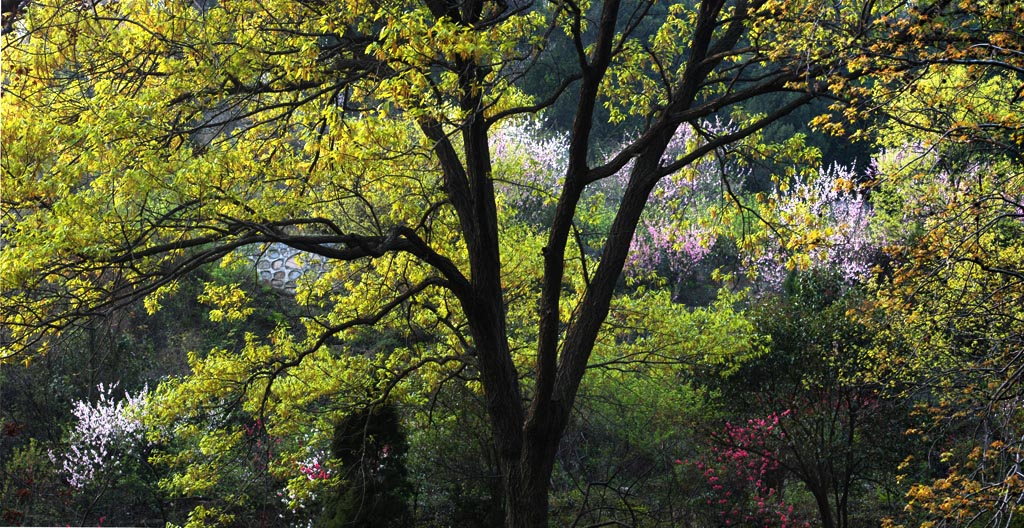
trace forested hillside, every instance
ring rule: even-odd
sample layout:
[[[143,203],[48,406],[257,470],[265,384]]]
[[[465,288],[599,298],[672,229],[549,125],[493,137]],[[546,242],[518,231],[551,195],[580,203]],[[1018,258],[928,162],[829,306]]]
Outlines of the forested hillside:
[[[1021,528],[1024,523],[1024,9],[1017,1],[789,0],[278,0],[5,0],[3,5],[0,194],[0,525],[142,526],[499,526]]]

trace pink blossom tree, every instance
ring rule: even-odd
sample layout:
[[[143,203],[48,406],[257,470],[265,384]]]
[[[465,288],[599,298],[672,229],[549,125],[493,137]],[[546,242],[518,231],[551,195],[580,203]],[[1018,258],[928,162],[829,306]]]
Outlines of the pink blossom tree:
[[[652,193],[633,240],[625,266],[625,273],[634,280],[660,278],[675,282],[700,263],[715,242],[716,232],[705,220],[710,207],[724,198],[723,172],[728,172],[731,179],[742,180],[746,172],[733,161],[724,167],[715,153],[687,168],[659,181]],[[503,204],[530,225],[542,225],[547,215],[551,215],[567,162],[568,134],[548,132],[535,122],[519,122],[505,127],[493,137],[492,146]],[[589,205],[580,210],[591,212],[576,219],[582,238],[602,237],[609,227],[600,212],[611,210],[622,197],[633,164],[629,163],[615,174],[590,188],[582,200]],[[662,163],[669,164],[701,142],[701,136],[693,126],[684,126],[679,128],[668,145]],[[701,128],[716,134],[727,132],[730,125],[717,122],[701,123]]]
[[[778,291],[787,275],[794,270],[826,270],[836,274],[846,284],[860,283],[869,277],[875,260],[886,240],[874,226],[875,213],[868,196],[868,187],[855,183],[862,179],[855,167],[835,164],[819,170],[817,176],[791,185],[780,184],[766,201],[770,226],[766,226],[764,243],[760,250],[749,256],[746,265],[747,269],[757,276],[760,290]]]

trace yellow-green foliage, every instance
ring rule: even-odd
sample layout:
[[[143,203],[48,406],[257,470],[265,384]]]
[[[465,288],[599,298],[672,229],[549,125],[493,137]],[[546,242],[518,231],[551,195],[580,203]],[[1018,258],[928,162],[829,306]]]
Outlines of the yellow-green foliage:
[[[617,299],[591,362],[593,367],[605,366],[659,370],[665,371],[657,376],[680,376],[684,373],[712,373],[723,376],[729,375],[745,362],[766,352],[766,338],[758,334],[752,322],[733,307],[743,299],[742,294],[721,290],[718,298],[712,305],[705,308],[692,308],[672,302],[668,290],[641,290]]]

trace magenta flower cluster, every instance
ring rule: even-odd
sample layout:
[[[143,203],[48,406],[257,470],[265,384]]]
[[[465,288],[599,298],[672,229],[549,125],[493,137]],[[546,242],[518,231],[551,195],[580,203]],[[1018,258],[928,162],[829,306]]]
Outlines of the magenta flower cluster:
[[[764,418],[749,419],[745,425],[726,423],[723,431],[715,438],[717,444],[712,448],[710,456],[693,464],[704,476],[708,491],[707,503],[717,513],[719,523],[729,526],[758,526],[768,528],[789,528],[808,527],[808,523],[795,519],[792,506],[787,504],[782,497],[782,474],[778,451],[785,434],[778,422],[791,412],[787,410],[781,413],[773,413]]]
[[[323,451],[319,451],[306,459],[297,463],[300,472],[306,476],[310,480],[325,480],[330,478],[331,474],[330,470],[324,465],[325,454]]]

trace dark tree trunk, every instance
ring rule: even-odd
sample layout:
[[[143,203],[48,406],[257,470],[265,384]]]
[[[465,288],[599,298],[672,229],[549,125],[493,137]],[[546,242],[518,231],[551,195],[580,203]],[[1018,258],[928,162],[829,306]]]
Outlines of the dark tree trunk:
[[[536,459],[531,461],[521,461],[503,472],[503,485],[505,520],[505,528],[532,528],[548,526],[548,500],[550,489],[550,478],[553,465],[547,461]]]
[[[821,489],[816,489],[811,491],[815,499],[819,512],[819,516],[821,520],[821,524],[822,528],[837,528],[832,513],[832,509],[829,502],[827,490]]]

